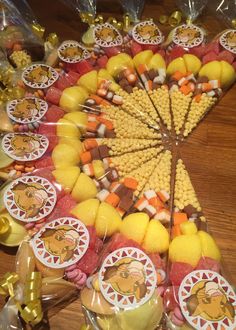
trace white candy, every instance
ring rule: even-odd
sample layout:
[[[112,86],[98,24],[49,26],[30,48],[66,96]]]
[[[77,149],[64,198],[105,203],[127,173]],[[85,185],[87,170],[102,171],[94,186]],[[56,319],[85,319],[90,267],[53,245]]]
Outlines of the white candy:
[[[97,130],[97,132],[99,137],[104,137],[105,136],[106,126],[104,124],[100,124]]]
[[[149,201],[145,200],[137,207],[136,208],[140,211],[141,211],[145,208],[149,206],[148,202]]]
[[[152,218],[156,213],[156,209],[151,205],[149,205],[146,207],[145,208],[151,216]]]
[[[104,201],[108,196],[109,195],[109,191],[105,189],[102,189],[99,193],[98,192],[96,196],[100,201]]]
[[[146,197],[149,201],[149,199],[157,197],[157,196],[154,190],[147,190],[149,191],[145,191],[144,193],[145,199]]]

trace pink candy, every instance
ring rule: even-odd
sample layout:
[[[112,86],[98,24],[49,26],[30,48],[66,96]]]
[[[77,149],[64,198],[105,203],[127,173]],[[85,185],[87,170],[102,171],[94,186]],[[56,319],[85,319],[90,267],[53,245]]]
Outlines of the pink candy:
[[[76,264],[73,265],[66,268],[66,275],[68,279],[69,280],[75,284],[78,289],[80,289],[86,284],[87,276],[87,275],[78,268]]]

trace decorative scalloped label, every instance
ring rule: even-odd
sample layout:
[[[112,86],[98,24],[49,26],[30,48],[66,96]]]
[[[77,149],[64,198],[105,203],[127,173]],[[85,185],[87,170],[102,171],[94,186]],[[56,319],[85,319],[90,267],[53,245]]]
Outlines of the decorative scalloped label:
[[[204,38],[204,33],[202,29],[195,25],[191,24],[184,24],[180,26],[179,26],[174,29],[173,38],[173,42],[178,45],[182,47],[185,47],[190,48],[198,46],[203,42]]]
[[[64,41],[58,49],[58,55],[61,60],[68,63],[76,63],[84,59],[88,59],[90,57],[90,53],[78,42],[73,40],[66,40],[68,41]]]
[[[7,113],[10,118],[15,122],[19,123],[26,124],[38,121],[39,120],[44,116],[48,109],[48,105],[47,102],[39,98],[33,97],[29,96],[31,97],[27,97],[20,99],[16,99],[8,102],[7,107]]]
[[[135,25],[132,31],[132,36],[135,41],[141,44],[145,44],[156,45],[160,44],[163,40],[163,36],[161,32],[155,23],[151,21],[145,21]]]
[[[49,143],[47,137],[39,134],[29,133],[8,133],[3,137],[2,142],[2,148],[6,154],[10,157],[15,160],[22,161],[32,161],[37,159],[41,157],[46,151],[48,147]]]
[[[49,181],[44,178],[37,176],[25,176],[18,179],[14,180],[4,193],[4,203],[9,213],[15,218],[24,222],[28,222],[37,221],[45,217],[51,213],[56,203],[57,198],[55,188]]]
[[[102,47],[113,47],[117,46],[122,45],[123,41],[123,39],[119,31],[112,25],[108,23],[106,23],[102,24],[96,25],[93,31],[95,43]]]
[[[32,88],[42,89],[50,87],[57,80],[59,76],[56,70],[49,66],[44,64],[33,64],[28,67],[23,71],[22,75],[22,79],[25,85],[26,85]]]
[[[100,289],[105,299],[114,306],[121,308],[134,308],[143,304],[151,298],[155,290],[157,278],[154,265],[148,256],[142,251],[136,248],[131,247],[129,248],[122,248],[117,250],[112,253],[105,259],[99,272],[99,283]]]
[[[180,286],[179,291],[179,301],[182,313],[186,319],[194,329],[211,330],[232,330],[236,329],[236,316],[235,312],[236,308],[236,296],[230,284],[220,275],[214,271],[202,270],[194,271],[185,277]]]
[[[69,266],[79,261],[87,251],[89,243],[89,233],[87,229],[83,223],[76,219],[68,217],[64,217],[53,221],[45,225],[34,237],[31,241],[32,246],[36,257],[45,265],[51,268],[64,268]]]
[[[221,36],[219,40],[220,43],[222,47],[223,47],[227,50],[235,54],[236,54],[236,30],[231,29],[229,30],[228,30],[224,33]]]

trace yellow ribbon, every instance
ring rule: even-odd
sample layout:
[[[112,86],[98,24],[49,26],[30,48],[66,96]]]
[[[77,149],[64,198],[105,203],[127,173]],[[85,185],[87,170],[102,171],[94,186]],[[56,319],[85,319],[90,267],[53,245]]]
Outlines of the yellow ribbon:
[[[54,47],[58,45],[59,41],[59,38],[57,34],[55,33],[50,33],[47,38],[46,41],[50,42]]]
[[[0,235],[5,234],[10,228],[9,220],[5,217],[1,217],[0,220]]]
[[[235,18],[233,19],[232,19],[231,23],[233,28],[235,29],[236,27],[236,18]]]
[[[31,272],[28,276],[26,280],[24,291],[24,297],[23,304],[16,300],[15,303],[18,309],[23,320],[27,323],[34,325],[38,324],[42,320],[43,316],[42,308],[40,299],[41,295],[41,290],[42,280],[41,273],[37,272]],[[4,296],[8,296],[9,295],[14,298],[14,283],[18,282],[19,278],[18,274],[14,273],[5,273],[3,280],[0,281],[0,294]]]
[[[33,23],[31,26],[34,33],[36,35],[41,38],[43,38],[45,31],[45,27],[43,27],[39,24],[37,23]]]
[[[182,17],[182,13],[179,11],[174,11],[170,16],[168,20],[169,25],[171,25],[173,27],[177,26],[181,21]]]
[[[13,287],[15,283],[19,280],[19,278],[18,274],[14,273],[7,272],[4,276],[2,280],[0,282],[0,295],[6,296],[10,295],[12,298],[14,295],[14,291]]]

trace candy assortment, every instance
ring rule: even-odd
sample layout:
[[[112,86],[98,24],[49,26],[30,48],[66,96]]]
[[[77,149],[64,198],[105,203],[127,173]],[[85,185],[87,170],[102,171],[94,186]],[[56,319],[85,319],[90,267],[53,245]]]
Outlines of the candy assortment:
[[[204,31],[191,23],[176,27],[165,42],[162,33],[152,20],[136,23],[127,34],[108,22],[92,26],[93,37],[87,49],[83,38],[81,43],[71,40],[65,41],[58,47],[53,67],[44,62],[38,63],[25,62],[26,66],[17,82],[24,91],[24,96],[8,101],[3,112],[1,146],[0,177],[5,181],[0,193],[0,243],[7,246],[20,246],[16,259],[16,273],[6,275],[1,285],[4,294],[11,296],[0,316],[7,326],[18,323],[21,330],[21,320],[33,326],[41,321],[45,312],[57,301],[68,301],[79,294],[88,322],[100,329],[200,329],[233,329],[236,325],[235,307],[236,297],[230,285],[223,276],[220,251],[211,235],[187,170],[178,152],[180,143],[189,135],[199,122],[235,82],[234,61],[220,52],[217,58],[210,59],[209,50],[213,43],[207,43]],[[32,281],[37,289],[30,297],[25,293],[19,300],[13,299],[22,286],[25,292]],[[17,311],[12,320],[5,318],[12,304]],[[21,59],[21,54],[13,53],[17,60]],[[8,293],[8,283],[13,286]]]

